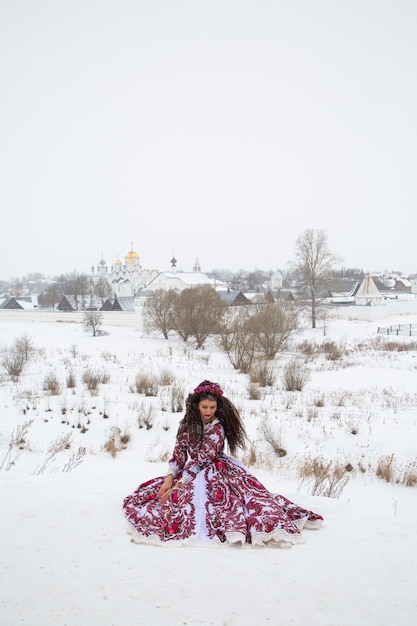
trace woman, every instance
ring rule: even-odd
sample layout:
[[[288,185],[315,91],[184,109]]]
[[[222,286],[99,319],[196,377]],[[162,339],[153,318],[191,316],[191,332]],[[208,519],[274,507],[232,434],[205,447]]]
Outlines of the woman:
[[[269,542],[273,545],[288,546],[303,541],[300,529],[305,528],[319,528],[323,518],[317,514],[299,507],[282,496],[270,493],[240,462],[224,453],[225,438],[232,454],[239,448],[245,448],[246,433],[237,409],[224,395],[220,385],[204,380],[187,398],[185,416],[180,423],[173,452],[166,477],[159,477],[142,484],[130,495],[125,498],[123,506],[126,516],[133,528],[133,541],[144,543],[218,543],[262,545]]]

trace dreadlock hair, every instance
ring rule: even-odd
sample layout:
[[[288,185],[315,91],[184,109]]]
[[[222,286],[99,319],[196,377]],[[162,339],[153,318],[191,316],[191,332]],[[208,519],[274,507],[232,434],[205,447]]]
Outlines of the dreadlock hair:
[[[199,408],[199,402],[204,399],[208,399],[217,403],[217,407],[215,415],[223,426],[225,434],[231,454],[234,455],[238,447],[244,450],[246,442],[246,432],[238,411],[231,401],[223,396],[223,392],[218,384],[207,380],[198,385],[194,392],[189,394],[186,400],[186,414],[182,421],[182,427],[189,432],[190,438],[194,441],[202,441],[204,431]]]

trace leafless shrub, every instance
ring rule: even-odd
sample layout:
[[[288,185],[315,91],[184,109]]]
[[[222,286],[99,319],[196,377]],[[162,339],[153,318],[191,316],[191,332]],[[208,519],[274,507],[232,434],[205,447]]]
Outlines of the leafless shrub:
[[[328,463],[321,458],[307,458],[299,469],[299,481],[298,490],[306,483],[310,485],[310,494],[332,498],[339,498],[347,484],[349,479],[345,466],[339,463],[330,461]]]
[[[316,343],[308,340],[305,340],[300,343],[299,343],[297,347],[298,351],[305,355],[306,356],[311,356],[315,355],[318,351],[318,347]]]
[[[183,411],[184,407],[185,398],[185,394],[183,388],[178,384],[174,384],[171,391],[171,411],[179,413]]]
[[[378,461],[376,472],[376,476],[384,480],[388,483],[396,482],[395,454],[393,453],[390,455],[382,456]]]
[[[76,452],[71,452],[70,456],[68,460],[62,468],[62,472],[69,472],[73,470],[80,465],[86,453],[86,448],[80,446]]]
[[[3,348],[1,355],[1,364],[6,371],[7,374],[13,381],[17,381],[23,369],[25,361],[24,354],[15,344],[8,348]]]
[[[417,350],[417,341],[404,337],[403,340],[399,339],[387,338],[383,336],[378,336],[372,339],[364,339],[356,344],[357,349],[362,352],[366,352],[371,350],[380,351],[392,352],[415,351]]]
[[[274,451],[279,457],[283,457],[287,455],[287,451],[284,444],[283,439],[283,435],[281,429],[276,427],[275,428],[267,418],[261,421],[261,430],[264,437],[266,441],[270,444]]]
[[[384,350],[394,352],[413,351],[417,351],[417,341],[391,341],[384,342]]]
[[[71,440],[71,433],[67,433],[58,437],[50,443],[44,458],[34,473],[35,475],[39,475],[43,474],[46,469],[48,465],[55,461],[56,455],[60,452],[66,449],[70,448]]]
[[[333,361],[339,360],[346,354],[346,350],[344,346],[334,341],[327,341],[322,343],[322,349],[325,354],[327,359]]]
[[[146,427],[147,431],[153,428],[155,416],[154,413],[154,409],[152,405],[143,403],[139,409],[138,419],[138,428],[142,428]]]
[[[20,425],[16,426],[11,434],[8,448],[0,466],[0,470],[4,468],[7,472],[14,465],[22,453],[24,449],[26,441],[26,436],[34,420],[29,420]]]
[[[254,400],[260,400],[262,395],[260,387],[256,384],[252,382],[249,384],[248,391],[249,399]]]
[[[45,376],[43,384],[43,390],[47,392],[47,394],[52,396],[60,395],[61,391],[61,386],[59,380],[54,372],[50,372]]]
[[[406,466],[403,472],[402,481],[401,481],[405,486],[410,487],[417,485],[417,462],[409,462]]]
[[[165,368],[160,372],[159,379],[159,384],[162,386],[168,386],[174,383],[175,377],[173,373],[167,368]]]
[[[161,462],[166,463],[169,459],[171,455],[171,450],[161,443],[158,437],[150,444],[145,457],[147,461],[160,463]]]
[[[318,396],[314,401],[314,405],[319,408],[323,408],[325,405],[325,401],[324,396]]]
[[[283,380],[285,391],[302,391],[309,380],[310,376],[310,372],[303,362],[295,358],[288,362],[283,371]]]
[[[76,386],[76,378],[73,372],[71,371],[70,371],[67,376],[66,379],[66,384],[67,388],[75,388]]]
[[[113,458],[118,454],[121,450],[126,449],[131,437],[130,433],[128,429],[122,432],[121,428],[117,426],[113,426],[110,430],[109,436],[107,440],[104,445],[104,450],[110,453]]]
[[[104,371],[95,371],[88,369],[84,371],[82,378],[83,383],[86,385],[88,390],[92,396],[98,395],[99,387],[100,384],[106,384],[110,381],[110,377],[108,373]]]
[[[135,378],[134,382],[131,384],[130,389],[132,393],[142,394],[149,397],[153,396],[157,396],[159,387],[158,381],[157,377],[152,374],[138,373]]]
[[[17,351],[22,354],[25,361],[28,361],[30,355],[34,350],[34,346],[32,341],[28,334],[24,333],[19,337],[15,340],[14,345]]]
[[[94,337],[100,334],[103,334],[99,330],[102,324],[102,315],[100,311],[87,311],[84,313],[83,320],[84,327],[87,332],[90,328]]]
[[[87,370],[83,373],[82,380],[85,385],[86,385],[88,390],[92,396],[98,395],[99,385],[99,377],[97,373],[91,370]]]
[[[253,364],[249,373],[250,375],[250,382],[257,384],[262,387],[271,387],[274,385],[276,378],[273,365],[271,362],[263,361],[258,361]]]
[[[169,410],[170,404],[171,392],[170,388],[162,387],[159,392],[158,394],[160,406],[162,412],[166,412]]]
[[[315,419],[317,419],[318,415],[318,411],[317,407],[308,407],[307,412],[307,419],[309,422]]]

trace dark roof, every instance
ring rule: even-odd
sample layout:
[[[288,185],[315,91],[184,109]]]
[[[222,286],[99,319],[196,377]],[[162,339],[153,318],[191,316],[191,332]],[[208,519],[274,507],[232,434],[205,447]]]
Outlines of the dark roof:
[[[126,296],[124,297],[116,297],[112,305],[111,311],[121,311],[125,312],[134,313],[135,309],[134,304],[134,296]]]
[[[219,290],[218,292],[224,304],[229,305],[233,305],[250,304],[250,300],[240,291],[236,290],[231,290],[223,291]]]
[[[11,297],[7,297],[4,301],[0,303],[0,309],[23,309],[23,308],[19,303],[17,298]]]

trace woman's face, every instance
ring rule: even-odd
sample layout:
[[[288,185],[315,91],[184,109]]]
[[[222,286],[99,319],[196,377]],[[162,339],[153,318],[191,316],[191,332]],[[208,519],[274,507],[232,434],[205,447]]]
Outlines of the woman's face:
[[[205,399],[201,399],[198,406],[199,408],[200,414],[203,424],[208,424],[214,419],[217,408],[217,403],[215,400]]]

